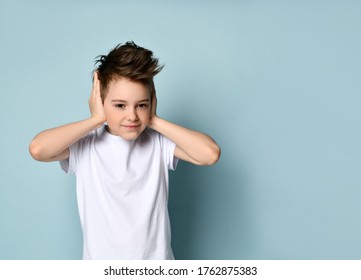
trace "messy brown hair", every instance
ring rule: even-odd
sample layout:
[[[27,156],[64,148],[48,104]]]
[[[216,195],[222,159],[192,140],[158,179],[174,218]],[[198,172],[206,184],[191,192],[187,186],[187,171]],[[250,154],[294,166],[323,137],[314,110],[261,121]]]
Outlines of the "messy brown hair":
[[[102,100],[104,102],[111,81],[117,80],[121,78],[125,78],[135,82],[140,82],[148,87],[150,94],[150,101],[155,93],[155,89],[153,77],[161,71],[164,66],[158,65],[158,59],[153,56],[153,52],[149,50],[136,45],[132,40],[123,44],[119,44],[106,55],[101,55],[96,58],[95,65],[99,66],[93,71],[97,71],[100,84],[100,88]]]

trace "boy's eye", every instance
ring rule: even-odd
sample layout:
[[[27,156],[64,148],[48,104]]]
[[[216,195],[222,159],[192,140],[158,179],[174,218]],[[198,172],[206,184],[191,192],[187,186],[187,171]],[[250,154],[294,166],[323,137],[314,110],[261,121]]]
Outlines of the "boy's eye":
[[[115,107],[119,108],[123,108],[126,106],[123,104],[116,104]]]
[[[138,107],[141,108],[145,108],[149,105],[145,103],[143,104],[139,104]]]

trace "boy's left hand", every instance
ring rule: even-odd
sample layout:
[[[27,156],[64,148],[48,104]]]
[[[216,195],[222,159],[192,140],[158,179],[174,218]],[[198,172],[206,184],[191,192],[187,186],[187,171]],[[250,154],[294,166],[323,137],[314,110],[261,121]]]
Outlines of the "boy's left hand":
[[[155,91],[154,92],[151,102],[151,106],[150,119],[155,116],[156,116],[156,115],[157,99]]]
[[[151,129],[153,129],[154,121],[157,117],[156,113],[157,103],[157,99],[156,94],[154,89],[154,94],[153,94],[151,102],[150,115],[148,125]]]

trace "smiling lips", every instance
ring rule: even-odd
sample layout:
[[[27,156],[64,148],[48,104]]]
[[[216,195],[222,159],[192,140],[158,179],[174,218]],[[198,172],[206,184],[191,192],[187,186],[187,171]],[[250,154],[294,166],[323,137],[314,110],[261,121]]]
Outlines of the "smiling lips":
[[[141,125],[121,125],[124,127],[128,129],[135,129],[139,127]]]

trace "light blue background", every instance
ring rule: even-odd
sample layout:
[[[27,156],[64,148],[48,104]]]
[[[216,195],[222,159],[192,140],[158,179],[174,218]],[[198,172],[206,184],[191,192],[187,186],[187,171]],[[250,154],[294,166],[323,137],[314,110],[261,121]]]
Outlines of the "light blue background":
[[[361,74],[361,1],[261,1],[17,1],[0,1],[0,79],[1,107],[0,259],[81,259],[81,234],[75,196],[75,178],[64,174],[56,163],[35,162],[28,153],[28,144],[34,135],[44,129],[89,117],[87,101],[91,86],[91,75],[95,56],[106,53],[117,44],[130,40],[153,51],[166,66],[156,78],[158,94],[158,113],[161,117],[211,135],[222,147],[222,157],[218,164],[211,167],[197,167],[183,162],[171,175],[170,208],[175,256],[179,259],[361,259],[361,134],[360,130]]]

